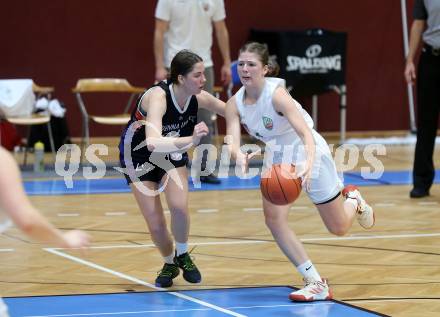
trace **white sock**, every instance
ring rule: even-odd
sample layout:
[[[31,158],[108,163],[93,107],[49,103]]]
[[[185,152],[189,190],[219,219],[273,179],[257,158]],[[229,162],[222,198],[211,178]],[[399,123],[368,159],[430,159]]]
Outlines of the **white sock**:
[[[180,243],[176,241],[175,244],[177,256],[178,256],[184,253],[188,252],[188,243]]]
[[[170,264],[174,264],[174,253],[171,253],[170,255],[163,257],[165,263]]]
[[[307,279],[311,279],[317,281],[321,281],[321,276],[320,276],[312,262],[309,260],[304,263],[298,266],[297,269],[300,274],[305,278]]]

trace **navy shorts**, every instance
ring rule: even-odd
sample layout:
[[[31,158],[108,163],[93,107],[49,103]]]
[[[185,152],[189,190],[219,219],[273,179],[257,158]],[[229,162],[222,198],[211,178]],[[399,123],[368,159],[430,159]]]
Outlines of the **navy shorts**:
[[[120,154],[120,166],[125,169],[124,175],[128,184],[141,181],[149,181],[157,183],[160,183],[163,177],[169,170],[187,165],[188,161],[188,153],[169,154],[161,153],[148,153],[151,155],[134,155],[132,151],[131,156],[132,165],[128,160],[124,158],[123,154]]]

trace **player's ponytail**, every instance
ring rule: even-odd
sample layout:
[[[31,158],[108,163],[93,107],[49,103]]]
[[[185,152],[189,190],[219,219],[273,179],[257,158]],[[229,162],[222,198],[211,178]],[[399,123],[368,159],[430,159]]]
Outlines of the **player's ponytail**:
[[[267,44],[260,43],[256,42],[248,42],[240,48],[239,53],[248,52],[256,54],[259,58],[263,65],[268,65],[268,71],[266,75],[273,77],[278,75],[280,67],[276,61],[275,56],[269,57],[269,52]]]
[[[268,62],[267,67],[268,65],[268,71],[266,74],[267,77],[276,77],[279,73],[280,69],[279,65],[276,60],[276,57],[274,56],[270,56]]]

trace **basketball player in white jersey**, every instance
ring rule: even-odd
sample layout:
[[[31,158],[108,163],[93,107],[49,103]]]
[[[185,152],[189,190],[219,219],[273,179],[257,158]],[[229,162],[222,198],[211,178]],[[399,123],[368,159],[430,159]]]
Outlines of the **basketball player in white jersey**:
[[[62,232],[49,223],[31,204],[23,189],[18,168],[13,158],[4,148],[0,147],[0,234],[5,231],[13,223],[32,239],[66,248],[81,248],[89,246],[89,236],[84,232],[77,230]],[[2,299],[0,297],[0,317],[8,317],[7,308]]]
[[[356,186],[346,186],[342,192],[343,185],[339,177],[327,143],[313,128],[313,122],[311,118],[298,102],[291,97],[278,78],[265,78],[271,74],[267,46],[256,42],[246,43],[240,50],[238,61],[238,74],[243,85],[239,90],[227,103],[226,110],[227,133],[231,152],[237,163],[245,169],[249,160],[255,153],[248,155],[240,151],[240,122],[247,129],[248,133],[266,144],[265,167],[279,163],[293,163],[298,170],[297,176],[302,178],[303,188],[318,210],[323,221],[330,232],[339,236],[344,235],[350,228],[355,217],[363,228],[371,228],[374,224],[374,214],[372,208],[365,202]],[[305,287],[290,294],[289,298],[294,301],[327,300],[333,298],[326,279],[321,277],[309,258],[302,244],[288,225],[288,205],[282,206],[274,205],[262,196],[265,221],[279,247],[302,275],[305,283]]]

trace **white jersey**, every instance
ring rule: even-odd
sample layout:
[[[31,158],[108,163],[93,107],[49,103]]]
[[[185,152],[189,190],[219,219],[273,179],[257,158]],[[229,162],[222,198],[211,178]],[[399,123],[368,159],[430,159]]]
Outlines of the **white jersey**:
[[[283,86],[283,80],[278,78],[265,78],[265,84],[263,90],[256,103],[252,105],[244,104],[245,88],[241,87],[235,96],[235,100],[240,117],[241,122],[248,133],[266,144],[266,150],[272,150],[275,156],[274,163],[280,163],[281,158],[279,156],[283,151],[284,146],[289,146],[294,148],[295,153],[299,154],[299,146],[303,144],[301,139],[289,122],[284,116],[276,111],[273,104],[272,99],[273,94],[276,88]],[[305,111],[299,103],[295,102],[297,108],[303,117],[309,128],[313,129],[313,121],[309,114]],[[304,155],[301,155],[293,161],[304,160]],[[282,146],[278,150],[276,146]]]
[[[289,122],[283,115],[276,112],[272,100],[273,93],[277,87],[283,87],[283,80],[279,78],[271,78],[265,78],[265,85],[261,94],[256,103],[252,105],[246,105],[242,102],[244,101],[245,88],[241,87],[235,96],[235,99],[241,122],[249,133],[265,143],[275,139],[285,139],[284,136],[289,140],[287,144],[291,144],[300,138]],[[309,127],[313,129],[313,121],[309,114],[305,111],[299,103],[295,102],[298,109]]]
[[[252,105],[244,104],[245,88],[241,87],[235,95],[235,101],[241,122],[249,134],[262,141],[266,144],[264,160],[263,164],[267,168],[273,164],[286,163],[292,163],[300,170],[307,158],[307,154],[302,140],[286,118],[275,110],[272,100],[275,89],[283,84],[283,80],[278,78],[265,78],[265,84],[263,90],[256,103]],[[308,126],[311,130],[316,145],[315,152],[315,161],[312,169],[311,184],[308,194],[312,201],[317,204],[325,202],[333,198],[340,191],[343,186],[337,171],[327,143],[313,128],[313,121],[309,114],[305,111],[299,103],[295,101],[296,106]]]

